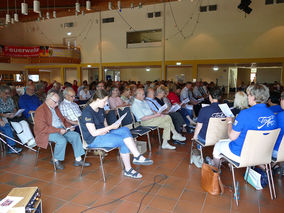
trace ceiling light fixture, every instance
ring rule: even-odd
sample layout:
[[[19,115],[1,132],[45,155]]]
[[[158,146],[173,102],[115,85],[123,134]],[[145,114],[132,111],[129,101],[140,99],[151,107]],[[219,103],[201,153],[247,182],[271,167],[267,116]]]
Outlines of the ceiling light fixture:
[[[147,73],[148,72],[151,70],[148,66],[146,69]]]
[[[72,35],[72,32],[67,32],[67,35],[70,36]]]
[[[38,0],[34,0],[33,3],[33,11],[36,13],[40,13],[40,2]]]
[[[80,11],[80,4],[78,0],[77,1],[75,4],[75,11],[79,13]]]
[[[86,10],[89,10],[87,11],[91,10],[91,2],[92,1],[88,0],[86,2]]]
[[[180,62],[176,62],[176,65],[179,66],[183,63]]]
[[[88,68],[93,67],[91,65],[87,65]]]
[[[19,17],[17,13],[16,4],[16,0],[15,1],[15,7],[14,20],[15,22],[19,22]]]
[[[214,71],[218,71],[219,69],[219,67],[218,66],[214,66],[213,69]]]
[[[11,22],[11,17],[9,13],[9,0],[7,0],[7,7],[6,20],[5,21],[7,25]]]
[[[49,6],[49,1],[47,0],[47,7],[46,18],[49,19],[50,19]]]
[[[54,7],[53,14],[53,18],[54,18],[58,17],[56,15],[55,4],[55,0],[54,1]]]
[[[24,15],[28,15],[28,5],[29,4],[25,3],[25,0],[22,4],[21,2],[21,13]]]
[[[112,10],[112,2],[108,2],[108,9],[111,10]]]
[[[117,4],[118,10],[121,10],[121,1],[117,1]]]

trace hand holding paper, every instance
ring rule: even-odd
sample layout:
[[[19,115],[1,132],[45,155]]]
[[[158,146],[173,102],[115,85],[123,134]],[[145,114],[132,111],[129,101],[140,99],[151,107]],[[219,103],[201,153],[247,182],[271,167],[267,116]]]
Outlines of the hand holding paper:
[[[183,100],[181,104],[181,105],[186,104],[189,102],[189,98],[187,98]]]
[[[160,114],[165,110],[167,109],[167,104],[164,104],[159,110],[157,113]]]
[[[114,124],[116,125],[120,125],[123,119],[126,117],[127,113],[127,112],[121,116]]]
[[[14,117],[21,115],[22,112],[26,110],[24,109],[20,109],[15,113]]]
[[[225,115],[227,117],[234,117],[234,115],[230,109],[227,104],[220,104],[217,106],[219,106],[221,110]]]
[[[181,108],[180,105],[176,104],[175,104],[173,106],[172,104],[171,110],[170,108],[169,112],[175,112]]]

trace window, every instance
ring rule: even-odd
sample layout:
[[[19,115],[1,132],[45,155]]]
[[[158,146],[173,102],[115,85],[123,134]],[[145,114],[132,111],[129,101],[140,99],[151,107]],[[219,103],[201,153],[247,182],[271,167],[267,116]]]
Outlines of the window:
[[[39,75],[29,75],[28,78],[29,79],[33,81],[34,82],[38,82],[39,80]]]
[[[147,14],[148,18],[153,18],[154,16],[154,14],[153,13],[149,13]]]
[[[209,11],[216,11],[217,9],[217,5],[209,5]]]
[[[284,3],[284,0],[276,0],[276,2],[277,4],[282,3]]]
[[[207,6],[200,6],[200,12],[207,12]]]
[[[110,23],[114,22],[114,17],[109,17],[111,18],[104,18],[102,19],[102,23]]]
[[[160,12],[155,12],[155,17],[161,17],[161,12],[159,11]]]
[[[159,46],[161,45],[162,35],[162,30],[160,29],[157,29],[153,30],[138,31],[132,32],[127,32],[127,48],[136,47],[142,47]]]

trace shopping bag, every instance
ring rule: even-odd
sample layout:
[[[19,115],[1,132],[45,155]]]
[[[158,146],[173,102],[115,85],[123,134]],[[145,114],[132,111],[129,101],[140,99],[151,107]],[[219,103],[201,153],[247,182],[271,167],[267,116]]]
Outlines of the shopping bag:
[[[254,168],[255,169],[251,168],[249,171],[249,175],[248,173],[248,169],[247,167],[246,172],[244,177],[245,181],[247,178],[248,183],[253,186],[256,190],[260,190],[264,188],[267,184],[267,177],[266,173],[261,170],[262,169]]]

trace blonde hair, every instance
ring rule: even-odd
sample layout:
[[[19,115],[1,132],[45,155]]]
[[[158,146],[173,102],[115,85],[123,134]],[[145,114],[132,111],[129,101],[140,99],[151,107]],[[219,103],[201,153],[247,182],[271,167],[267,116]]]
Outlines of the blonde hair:
[[[234,105],[235,108],[244,109],[248,108],[248,100],[247,95],[242,91],[240,91],[235,94]]]

